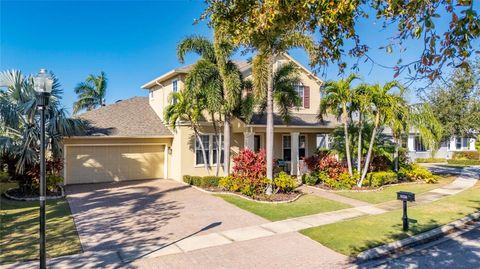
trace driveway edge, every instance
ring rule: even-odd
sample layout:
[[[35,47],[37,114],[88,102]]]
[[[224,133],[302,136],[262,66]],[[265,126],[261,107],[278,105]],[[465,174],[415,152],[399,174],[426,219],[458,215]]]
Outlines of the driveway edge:
[[[363,262],[366,261],[379,258],[386,256],[395,251],[407,247],[411,247],[431,241],[454,232],[454,230],[462,230],[462,228],[470,222],[480,219],[480,212],[476,212],[465,217],[426,232],[410,237],[387,244],[364,251],[357,255],[357,261]]]

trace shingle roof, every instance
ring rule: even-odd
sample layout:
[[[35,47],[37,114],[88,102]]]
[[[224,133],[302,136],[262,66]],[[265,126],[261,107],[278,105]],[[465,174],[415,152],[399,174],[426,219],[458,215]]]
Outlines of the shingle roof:
[[[116,103],[80,114],[78,117],[87,121],[90,125],[87,132],[87,136],[99,136],[144,137],[173,136],[170,130],[163,124],[161,120],[150,106],[148,97],[134,97]]]
[[[300,126],[315,126],[322,127],[333,128],[337,127],[340,123],[334,116],[329,115],[324,117],[323,121],[319,120],[316,114],[312,114],[292,113],[290,121],[288,123],[283,120],[278,114],[274,114],[274,124],[277,125]],[[253,114],[250,125],[266,125],[266,114]]]

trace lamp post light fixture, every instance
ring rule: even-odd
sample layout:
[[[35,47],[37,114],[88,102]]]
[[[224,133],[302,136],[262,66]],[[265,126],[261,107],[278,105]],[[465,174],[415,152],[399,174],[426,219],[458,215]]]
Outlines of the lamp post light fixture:
[[[36,102],[37,108],[40,112],[40,126],[41,130],[40,137],[40,190],[39,194],[40,208],[40,214],[39,218],[40,224],[39,232],[40,236],[40,268],[42,269],[46,268],[46,216],[45,211],[46,197],[45,152],[46,147],[45,142],[45,111],[48,106],[51,90],[52,92],[53,80],[52,78],[45,69],[41,69],[39,73],[34,78],[34,89],[36,93]]]

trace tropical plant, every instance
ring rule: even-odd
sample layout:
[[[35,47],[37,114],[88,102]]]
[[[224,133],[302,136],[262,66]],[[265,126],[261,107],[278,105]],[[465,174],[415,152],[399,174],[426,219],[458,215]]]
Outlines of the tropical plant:
[[[105,73],[103,71],[98,75],[94,75],[92,74],[88,75],[84,82],[78,83],[74,90],[78,97],[78,100],[74,102],[73,107],[73,113],[76,114],[80,111],[85,109],[89,111],[98,107],[105,105],[105,99],[107,88],[107,78]]]
[[[210,23],[216,30],[218,35],[226,39],[230,40],[237,45],[243,45],[247,50],[251,50],[256,52],[252,62],[253,68],[254,90],[260,92],[264,92],[266,97],[266,110],[267,116],[266,139],[267,177],[270,181],[273,180],[273,155],[274,125],[273,121],[274,105],[274,63],[281,54],[286,52],[293,47],[304,48],[309,52],[313,51],[315,47],[311,37],[303,34],[298,27],[283,23],[272,23],[275,27],[270,29],[266,29],[261,26],[265,23],[260,18],[258,12],[264,10],[263,3],[259,3],[243,5],[238,5],[231,3],[219,1],[209,1],[209,7],[203,16],[210,16]],[[272,191],[271,183],[267,191],[269,195]]]
[[[0,154],[2,157],[2,162],[7,163],[9,173],[14,180],[22,180],[21,184],[27,187],[31,187],[32,181],[31,177],[26,176],[26,172],[38,166],[40,145],[39,143],[40,133],[40,120],[37,110],[33,78],[32,76],[24,76],[19,70],[12,70],[0,72],[0,85],[4,90],[0,91]],[[79,119],[69,118],[65,109],[61,107],[60,102],[63,91],[56,76],[52,72],[53,83],[50,101],[45,114],[46,130],[46,142],[47,155],[51,159],[56,159],[61,158],[63,146],[62,145],[62,139],[67,136],[82,135],[85,130],[85,122]]]
[[[401,113],[405,104],[403,96],[403,88],[397,81],[391,81],[382,86],[376,84],[368,87],[372,94],[372,112],[374,119],[374,124],[369,146],[363,170],[360,171],[361,175],[357,185],[360,187],[367,174],[371,158],[374,145],[381,122],[382,123],[389,123],[393,121],[397,118],[397,113]],[[397,88],[401,91],[397,94],[389,93],[393,88]]]
[[[274,71],[273,78],[273,101],[278,110],[278,113],[284,122],[288,123],[291,119],[291,115],[292,109],[297,108],[301,105],[301,100],[295,88],[301,83],[300,78],[296,64],[289,62],[284,64],[283,64]],[[260,111],[263,115],[267,107],[266,91],[262,90],[262,86],[258,85],[255,88],[255,101],[260,104]],[[254,77],[254,83],[258,84],[262,83],[262,78],[258,78],[261,74],[257,73],[257,77]]]
[[[323,87],[323,92],[324,94],[320,104],[319,118],[323,120],[323,116],[329,113],[337,115],[337,117],[341,118],[343,123],[345,140],[345,151],[347,162],[348,168],[348,172],[353,176],[353,172],[351,158],[349,134],[348,130],[349,120],[349,107],[352,102],[352,90],[351,85],[352,81],[359,77],[355,74],[350,74],[346,79],[342,79],[337,81],[327,81]]]
[[[180,42],[177,48],[177,54],[181,63],[188,52],[194,52],[202,56],[193,66],[186,78],[185,91],[193,91],[197,97],[202,97],[205,101],[205,108],[210,117],[217,139],[217,152],[221,153],[221,135],[217,127],[217,116],[220,120],[223,115],[224,121],[224,138],[223,142],[224,146],[224,171],[228,175],[230,170],[229,166],[231,138],[231,121],[242,101],[241,92],[244,87],[242,76],[236,65],[231,59],[233,53],[235,48],[227,41],[215,35],[213,44],[210,40],[203,37],[195,36],[188,37]],[[220,164],[220,154],[217,154],[216,164]],[[216,175],[218,175],[220,165],[217,165]]]
[[[202,111],[204,110],[205,106],[202,98],[197,98],[195,92],[185,91],[180,91],[178,92],[172,92],[169,97],[169,101],[170,105],[166,106],[164,110],[164,119],[172,129],[176,129],[178,123],[183,120],[187,120],[190,125],[199,144],[202,152],[202,156],[204,161],[204,166],[208,175],[209,173],[209,168],[205,148],[198,129],[199,122],[202,118]]]

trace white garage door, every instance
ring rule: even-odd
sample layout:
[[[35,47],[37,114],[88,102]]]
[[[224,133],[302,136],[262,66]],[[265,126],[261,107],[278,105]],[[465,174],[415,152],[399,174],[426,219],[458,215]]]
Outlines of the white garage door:
[[[108,146],[67,146],[65,164],[66,184],[92,183],[142,179],[164,178],[164,145],[110,145]]]

